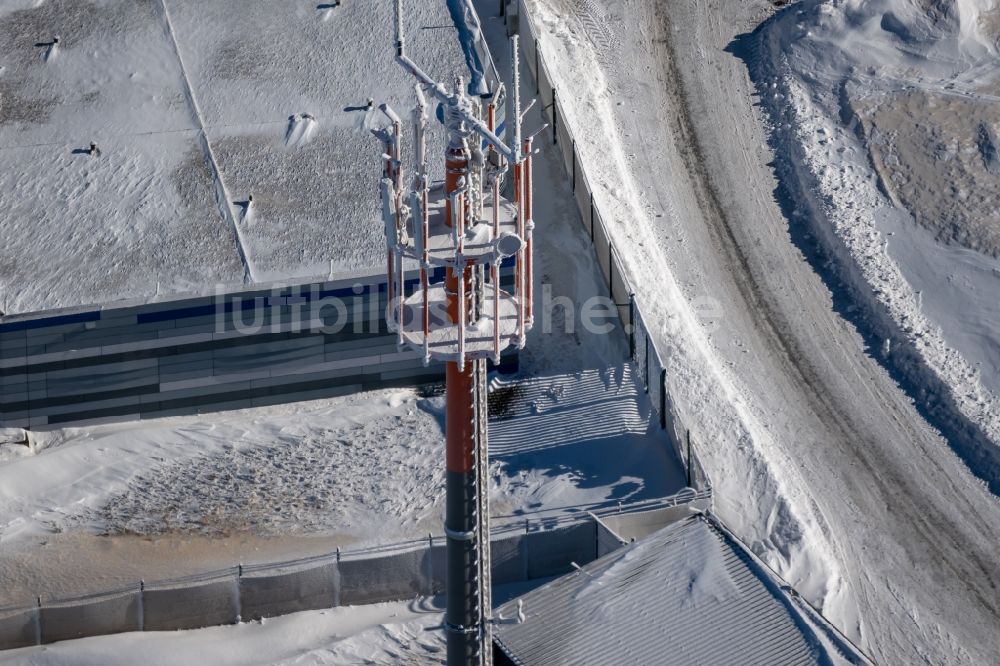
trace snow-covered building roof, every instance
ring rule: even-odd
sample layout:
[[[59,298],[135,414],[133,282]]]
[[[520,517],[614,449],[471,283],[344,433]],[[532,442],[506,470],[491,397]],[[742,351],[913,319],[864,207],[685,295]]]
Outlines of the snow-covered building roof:
[[[9,0],[0,4],[0,311],[8,314],[128,299],[163,298],[178,292],[212,294],[215,286],[328,276],[383,267],[384,242],[378,208],[379,145],[368,132],[384,122],[377,103],[389,101],[403,117],[413,104],[413,80],[395,62],[392,2],[291,3],[266,0],[56,1]],[[469,71],[447,3],[406,0],[404,13],[409,55],[432,75],[446,80]]]
[[[699,515],[671,525],[502,606],[500,611],[507,622],[496,626],[494,640],[508,658],[519,666],[551,664],[657,664],[663,666],[701,664],[794,664],[868,663],[835,640],[764,572],[747,552],[707,518]],[[524,622],[511,623],[518,615],[518,601],[523,602]]]

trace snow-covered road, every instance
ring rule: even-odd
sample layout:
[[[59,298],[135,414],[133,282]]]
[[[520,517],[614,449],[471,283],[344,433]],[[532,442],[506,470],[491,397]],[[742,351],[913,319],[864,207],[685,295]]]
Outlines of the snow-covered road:
[[[742,52],[751,33],[774,9],[765,0],[529,0],[541,31],[542,47],[591,182],[600,182],[594,197],[612,223],[617,248],[623,248],[648,319],[660,314],[658,345],[670,350],[668,377],[686,423],[700,435],[702,458],[717,488],[717,510],[726,521],[881,663],[986,663],[1000,651],[1000,568],[994,547],[1000,532],[1000,506],[923,418],[867,348],[861,334],[838,313],[848,307],[836,285],[827,284],[800,249],[810,245],[802,222],[789,222],[777,200],[772,154]],[[722,321],[713,332],[699,323],[691,304],[709,299]],[[593,72],[584,82],[578,72]]]

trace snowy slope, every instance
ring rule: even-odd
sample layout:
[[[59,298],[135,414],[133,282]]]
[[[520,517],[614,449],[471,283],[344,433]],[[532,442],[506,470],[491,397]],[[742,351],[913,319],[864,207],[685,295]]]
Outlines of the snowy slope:
[[[686,165],[673,149],[664,156],[659,124],[664,115],[655,67],[663,67],[645,41],[653,36],[644,28],[630,34],[628,26],[653,25],[646,2],[598,3],[554,0],[529,3],[533,19],[541,28],[541,45],[562,101],[563,120],[574,129],[583,167],[595,189],[595,203],[611,226],[612,237],[632,278],[646,320],[659,327],[651,331],[665,361],[669,390],[695,440],[716,490],[716,506],[726,523],[761,550],[784,577],[814,599],[840,604],[844,590],[843,577],[822,533],[825,527],[797,464],[781,446],[767,421],[770,414],[754,413],[752,391],[742,386],[733,373],[749,351],[742,331],[734,328],[737,307],[720,301],[719,268],[698,257],[686,257],[681,265],[665,251],[687,253],[697,248],[693,234],[682,223],[685,215],[697,210],[698,203],[680,178]],[[736,354],[730,360],[717,354],[719,345]],[[798,430],[807,422],[793,417],[788,418]],[[846,603],[842,611],[851,623],[853,612]],[[637,83],[633,72],[640,72],[649,83]],[[582,82],[576,73],[583,67],[589,75]]]
[[[785,178],[796,181],[813,199],[798,212],[816,220],[820,237],[835,235],[829,244],[845,264],[857,266],[856,295],[890,318],[893,324],[873,327],[883,338],[881,352],[916,388],[918,403],[953,433],[978,429],[958,443],[971,469],[994,488],[1000,487],[1000,318],[1000,193],[995,161],[1000,60],[1000,4],[992,0],[946,3],[883,0],[839,3],[805,2],[769,21],[761,36],[766,60],[756,71],[788,157]]]
[[[599,205],[633,279],[647,319],[660,321],[654,335],[665,357],[671,392],[717,490],[716,508],[726,522],[785,578],[881,663],[987,664],[1000,647],[1000,615],[994,590],[1000,575],[994,544],[1000,536],[1000,506],[914,405],[915,396],[903,391],[857,324],[861,302],[827,273],[836,259],[820,251],[823,243],[789,204],[806,202],[789,196],[773,170],[777,157],[747,64],[758,57],[756,29],[776,11],[770,1],[668,0],[528,0],[561,102],[561,121],[571,126]]]

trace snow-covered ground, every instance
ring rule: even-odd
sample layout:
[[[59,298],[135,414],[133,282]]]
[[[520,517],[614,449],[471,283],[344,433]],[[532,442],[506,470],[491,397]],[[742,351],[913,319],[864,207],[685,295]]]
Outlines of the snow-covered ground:
[[[252,622],[187,631],[129,633],[72,640],[44,646],[0,652],[0,664],[28,666],[131,666],[139,661],[150,666],[185,664],[217,664],[221,666],[327,664],[333,666],[353,666],[444,665],[445,638],[441,627],[444,617],[444,597],[419,597],[406,601],[308,611]],[[494,590],[494,603],[502,604],[546,583],[548,578],[534,581],[500,586]]]
[[[1,446],[8,458],[0,468],[0,565],[5,603],[24,602],[37,589],[56,596],[112,588],[139,578],[164,578],[229,566],[236,562],[290,559],[358,544],[389,543],[435,531],[442,483],[440,431],[433,401],[422,400],[411,391],[390,391],[308,403],[202,416],[58,431],[36,435],[36,454],[20,446]]]
[[[297,558],[349,548],[392,543],[441,532],[444,488],[443,399],[397,390],[277,407],[128,424],[61,430],[34,436],[36,453],[19,444],[0,445],[0,604],[27,602],[37,594],[63,596],[230,566]],[[684,480],[632,375],[622,369],[536,377],[522,382],[508,407],[509,415],[494,423],[492,508],[497,524],[664,496],[680,490]],[[565,424],[558,436],[549,432],[555,419]]]
[[[344,549],[392,543],[441,533],[444,490],[443,397],[422,397],[411,390],[393,390],[292,405],[147,422],[63,430],[35,435],[35,454],[21,444],[0,445],[0,604],[25,603],[39,593],[48,598],[114,588],[139,580],[164,579],[233,565],[286,560]],[[630,372],[621,368],[535,376],[520,383],[502,418],[490,427],[494,443],[492,509],[497,524],[670,495],[684,486],[681,471]],[[557,437],[549,431],[557,419],[565,424]]]
[[[1000,505],[958,455],[913,403],[923,397],[897,384],[882,355],[882,344],[869,345],[869,331],[850,314],[865,307],[825,270],[837,263],[807,220],[793,214],[773,168],[776,158],[769,126],[746,62],[762,57],[757,28],[776,11],[766,0],[735,3],[716,0],[528,0],[561,102],[561,121],[571,126],[596,198],[633,280],[646,320],[660,325],[652,333],[665,358],[670,389],[716,489],[716,509],[727,524],[877,660],[888,663],[988,663],[1000,649],[1000,610],[995,589],[1000,573],[994,544],[1000,535]],[[699,307],[708,299],[720,315],[711,327],[699,319]]]
[[[911,0],[869,0],[837,3],[807,1],[781,13],[761,30],[761,60],[755,64],[755,78],[776,122],[775,140],[786,156],[782,173],[804,196],[795,213],[817,224],[817,235],[835,236],[832,253],[840,249],[841,261],[857,265],[855,293],[891,318],[892,326],[875,326],[874,334],[883,336],[880,352],[915,388],[917,402],[952,435],[973,471],[996,489],[1000,488],[1000,201],[997,143],[1000,78],[1000,4],[993,0],[918,3]]]
[[[402,663],[417,665],[444,664],[444,638],[440,628],[443,616],[440,600],[419,599],[411,601],[301,612],[257,622],[187,631],[130,633],[73,640],[40,647],[0,652],[0,663],[25,666],[125,666],[141,662],[150,666],[199,663],[225,665],[328,664],[332,665],[365,664],[392,666]]]
[[[261,0],[157,0],[151,1],[5,0],[0,3],[0,261],[0,314],[120,300],[166,298],[179,293],[211,293],[215,285],[324,276],[363,269],[380,270],[384,257],[376,186],[380,165],[370,128],[382,122],[378,108],[368,109],[367,99],[410,104],[412,81],[392,60],[392,3],[292,3]],[[405,18],[414,55],[437,77],[462,70],[466,64],[445,2],[407,2]],[[93,141],[101,155],[88,152]]]

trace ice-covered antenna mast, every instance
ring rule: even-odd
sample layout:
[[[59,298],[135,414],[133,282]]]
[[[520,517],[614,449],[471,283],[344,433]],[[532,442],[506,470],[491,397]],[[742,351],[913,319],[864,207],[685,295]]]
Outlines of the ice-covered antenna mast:
[[[504,88],[498,81],[482,102],[470,98],[461,77],[448,86],[432,78],[406,55],[402,0],[394,0],[396,61],[416,79],[416,107],[413,112],[415,165],[405,193],[400,161],[401,125],[398,115],[385,105],[381,107],[392,125],[373,132],[384,143],[384,165],[381,187],[388,262],[388,302],[385,315],[390,329],[398,333],[399,344],[419,351],[426,362],[437,361],[446,363],[446,470],[447,604],[445,622],[449,666],[484,665],[492,662],[489,534],[486,376],[488,359],[499,365],[504,349],[523,346],[532,324],[531,308],[532,254],[531,138],[523,139],[516,36],[512,39],[513,99],[505,143],[498,135],[497,117],[502,111]],[[430,183],[426,160],[427,103],[439,103],[446,134],[443,182]],[[408,294],[404,270],[418,271],[419,279]],[[511,198],[501,196],[503,182],[512,171]],[[444,273],[444,282],[431,279]]]
[[[456,98],[469,99],[465,91],[459,90],[450,93],[444,85],[435,81],[428,75],[405,54],[403,47],[404,39],[402,30],[401,5],[401,0],[397,0],[396,32],[397,36],[397,61],[421,83],[443,104],[447,105],[453,103]],[[517,148],[509,148],[495,133],[495,128],[490,128],[477,117],[471,109],[462,107],[459,111],[460,119],[468,124],[469,128],[480,135],[488,142],[496,147],[505,157],[513,162],[518,162]],[[519,113],[519,105],[515,102],[515,110]],[[516,118],[515,123],[520,127],[520,119]],[[511,38],[516,45],[517,35]],[[515,98],[519,98],[516,91]]]
[[[413,111],[414,133],[414,152],[415,162],[417,166],[417,178],[426,179],[427,170],[426,157],[426,137],[425,137],[427,118],[426,107],[426,100],[419,84],[414,86],[417,103]],[[427,184],[422,182],[419,187],[424,188]]]
[[[522,117],[520,99],[519,49],[519,36],[516,34],[511,37],[511,58],[512,76],[513,80],[512,85],[512,89],[514,112],[514,138],[513,143],[515,147],[519,148],[521,144],[521,133]]]
[[[404,57],[404,42],[402,26],[402,0],[395,0],[395,15],[396,37],[396,41],[397,57]]]

